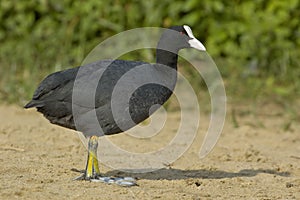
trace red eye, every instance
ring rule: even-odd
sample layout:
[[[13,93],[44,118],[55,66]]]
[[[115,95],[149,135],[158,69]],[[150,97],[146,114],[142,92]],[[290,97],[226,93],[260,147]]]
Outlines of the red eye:
[[[186,33],[183,32],[179,32],[183,35]]]

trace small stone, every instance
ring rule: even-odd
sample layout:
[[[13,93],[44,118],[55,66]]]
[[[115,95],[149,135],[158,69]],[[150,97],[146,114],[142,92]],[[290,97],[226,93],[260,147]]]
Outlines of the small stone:
[[[288,188],[294,187],[293,186],[293,184],[288,182],[286,184],[287,189]]]
[[[202,182],[196,181],[195,184],[197,187],[201,186],[202,184]]]

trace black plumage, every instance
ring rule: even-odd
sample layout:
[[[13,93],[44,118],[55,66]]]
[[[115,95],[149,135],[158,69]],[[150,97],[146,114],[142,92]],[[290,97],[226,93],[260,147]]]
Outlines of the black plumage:
[[[81,131],[86,135],[99,134],[113,134],[125,131],[118,127],[112,115],[111,106],[111,98],[112,92],[119,79],[127,72],[137,66],[145,65],[154,69],[146,70],[154,76],[160,74],[164,81],[167,81],[170,88],[174,88],[176,81],[176,74],[171,72],[174,71],[165,72],[162,76],[163,71],[159,70],[159,64],[152,65],[148,63],[132,61],[113,60],[115,61],[104,60],[83,67],[91,68],[77,78],[83,82],[90,80],[90,70],[94,71],[101,70],[102,65],[106,66],[105,62],[110,63],[100,78],[95,94],[95,106],[89,105],[87,107],[86,102],[82,101],[73,106],[80,106],[84,113],[95,108],[99,123],[104,133],[97,133],[93,125],[92,124],[76,127],[74,121],[72,111],[72,93],[75,79],[79,69],[79,67],[54,73],[45,78],[34,93],[33,98],[24,108],[36,107],[39,112],[43,113],[46,118],[52,123],[65,127]],[[131,96],[129,100],[129,107],[124,109],[128,109],[132,119],[135,123],[139,123],[149,117],[149,110],[151,106],[159,104],[161,105],[169,98],[172,93],[167,87],[152,83],[143,85],[136,90]],[[134,82],[132,82],[127,85],[123,85],[120,87],[133,87]],[[94,92],[92,91],[84,91],[84,93],[89,92]],[[88,86],[84,85],[82,86],[85,88]],[[130,76],[135,76],[135,73]],[[128,129],[132,127],[131,126],[126,128]],[[85,104],[85,105],[79,105],[77,104]]]
[[[171,95],[176,83],[177,76],[176,72],[177,68],[177,54],[180,49],[191,47],[188,41],[192,39],[186,32],[182,26],[173,27],[168,31],[164,32],[158,44],[157,53],[157,62],[154,64],[138,61],[110,60],[104,60],[93,63],[87,65],[53,73],[46,77],[41,83],[35,92],[31,101],[24,108],[36,107],[51,123],[83,132],[87,136],[93,135],[114,134],[122,132],[143,121],[160,106],[156,106],[149,114],[150,108],[154,105],[163,105]],[[120,123],[124,125],[120,128],[114,119],[111,109],[112,92],[118,81],[130,70],[132,71],[130,81],[121,86],[125,88],[136,87],[135,83],[139,83],[146,78],[150,78],[154,83],[145,84],[140,86],[131,94],[128,107],[123,109],[129,111],[131,119],[123,119]],[[103,131],[99,133],[98,125],[75,123],[72,107],[72,102],[74,107],[78,107],[79,113],[88,113],[92,108],[96,110],[98,121]],[[78,83],[82,84],[82,90],[83,96],[95,93],[95,104],[88,103],[81,100],[78,102],[73,102],[72,93],[74,88],[74,83],[76,79]],[[95,91],[89,91],[89,83],[93,84],[96,80],[98,85]],[[142,73],[136,72],[132,69],[141,66],[145,69]],[[89,123],[89,116],[86,116],[82,123]],[[97,72],[101,74],[101,78],[97,81],[98,76],[94,76]],[[163,81],[164,85],[156,84]],[[129,123],[132,120],[135,124]]]

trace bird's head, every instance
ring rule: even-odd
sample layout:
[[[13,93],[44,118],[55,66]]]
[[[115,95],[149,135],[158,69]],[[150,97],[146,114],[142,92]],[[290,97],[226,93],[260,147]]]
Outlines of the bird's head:
[[[202,43],[197,39],[195,37],[191,29],[188,25],[184,25],[182,26],[173,26],[166,30],[162,35],[158,45],[161,49],[175,51],[179,51],[180,49],[189,48],[194,48],[201,51],[206,51],[206,49]]]

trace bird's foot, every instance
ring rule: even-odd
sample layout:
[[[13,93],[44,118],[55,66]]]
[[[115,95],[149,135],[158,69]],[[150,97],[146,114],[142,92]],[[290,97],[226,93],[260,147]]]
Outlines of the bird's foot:
[[[128,187],[137,185],[135,179],[130,177],[104,177],[100,175],[100,171],[99,169],[97,156],[98,138],[97,136],[91,136],[89,140],[88,147],[88,157],[86,167],[87,168],[83,171],[72,169],[72,171],[80,172],[81,174],[80,176],[75,178],[74,180],[87,180],[93,182],[101,182],[109,184],[116,184],[120,186],[126,186]]]
[[[100,182],[110,184],[114,184],[125,187],[137,186],[137,182],[135,178],[131,177],[108,177],[102,176],[95,174],[92,176],[86,176],[86,175],[85,171],[81,171],[76,169],[72,169],[72,171],[74,171],[82,173],[81,175],[73,179],[74,180],[84,180],[94,182]]]
[[[137,186],[136,179],[132,177],[108,177],[98,176],[97,178],[93,178],[89,180],[92,182],[100,182],[110,184],[114,184],[125,187]]]

